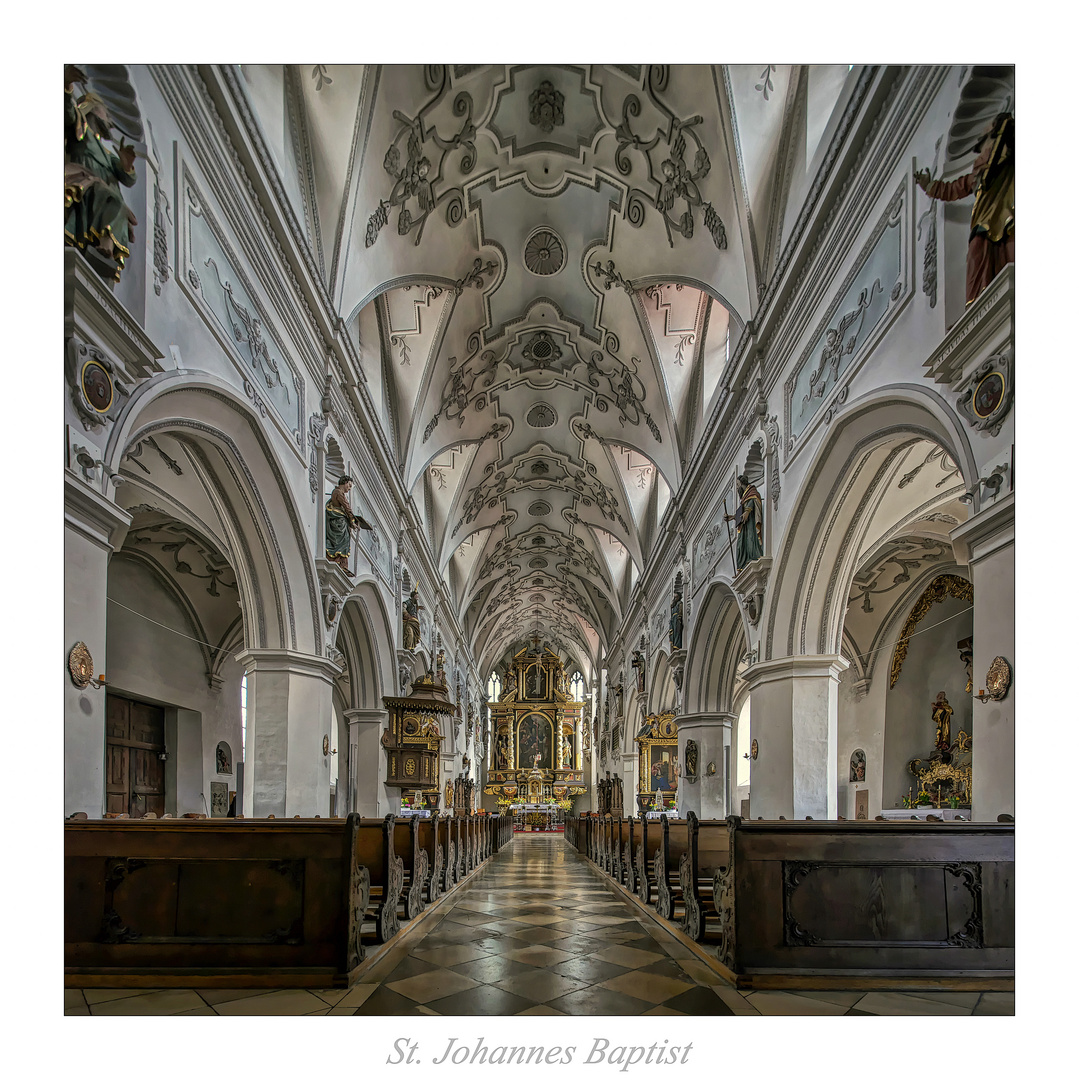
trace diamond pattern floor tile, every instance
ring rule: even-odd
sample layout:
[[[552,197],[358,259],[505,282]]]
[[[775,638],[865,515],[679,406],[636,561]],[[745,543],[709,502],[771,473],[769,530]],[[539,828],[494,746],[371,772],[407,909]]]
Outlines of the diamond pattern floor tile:
[[[447,969],[440,969],[434,972],[419,975],[400,981],[386,983],[386,988],[419,1004],[426,1004],[443,997],[469,989],[478,984],[474,980]]]

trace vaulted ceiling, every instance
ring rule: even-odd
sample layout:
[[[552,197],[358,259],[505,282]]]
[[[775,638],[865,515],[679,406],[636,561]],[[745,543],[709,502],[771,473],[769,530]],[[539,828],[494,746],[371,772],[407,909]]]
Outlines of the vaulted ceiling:
[[[243,66],[246,90],[339,312],[359,344],[370,387],[481,668],[485,670],[536,632],[590,675],[618,625],[632,588],[657,542],[665,508],[678,488],[719,388],[729,353],[756,306],[808,184],[814,159],[849,75],[847,66],[317,66]]]

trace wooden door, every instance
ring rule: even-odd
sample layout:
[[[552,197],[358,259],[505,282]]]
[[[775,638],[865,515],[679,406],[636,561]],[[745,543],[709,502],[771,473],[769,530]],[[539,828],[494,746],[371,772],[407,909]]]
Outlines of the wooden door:
[[[111,695],[107,695],[106,733],[106,813],[128,813],[132,817],[142,817],[149,811],[160,817],[164,812],[164,764],[157,755],[164,752],[164,712],[160,707]]]

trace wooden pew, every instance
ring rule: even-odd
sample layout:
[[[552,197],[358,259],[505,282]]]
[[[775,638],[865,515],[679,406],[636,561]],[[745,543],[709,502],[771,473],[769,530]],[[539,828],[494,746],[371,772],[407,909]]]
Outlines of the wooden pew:
[[[656,898],[655,905],[657,915],[669,921],[676,921],[677,907],[685,903],[681,870],[683,860],[689,861],[690,834],[696,837],[696,820],[694,816],[691,829],[689,819],[676,819],[672,822],[667,816],[661,820],[660,840],[653,858],[653,879],[656,886]],[[690,899],[691,908],[694,902],[691,890]]]
[[[399,928],[398,909],[404,882],[404,870],[402,858],[396,854],[394,839],[396,823],[395,815],[390,813],[381,821],[382,843],[377,855],[372,851],[371,856],[373,864],[368,863],[371,874],[371,899],[379,901],[375,916],[377,942],[384,943],[397,933]],[[377,819],[360,819],[361,839],[369,840]]]
[[[655,855],[660,846],[662,835],[662,829],[659,822],[649,823],[647,817],[641,817],[641,840],[634,853],[636,882],[636,895],[645,904],[651,903],[652,887],[654,883],[654,875]]]
[[[396,821],[394,832],[394,854],[402,861],[403,883],[403,914],[406,919],[415,919],[425,908],[424,894],[429,864],[427,852],[420,842],[420,818],[413,816]]]
[[[611,866],[610,873],[613,879],[620,884],[624,884],[624,858],[623,847],[625,835],[625,819],[620,815],[612,820]]]
[[[345,986],[365,955],[363,938],[373,879],[385,877],[392,819],[365,821],[353,814],[347,819],[106,819],[65,822],[65,975],[68,986]]]
[[[947,828],[916,822],[745,821],[728,817],[730,862],[715,875],[714,886],[721,933],[718,958],[739,988],[911,985],[930,987],[1009,988],[1014,985],[1014,824],[954,821]]]
[[[444,848],[439,839],[439,829],[445,830],[445,822],[436,809],[428,819],[420,819],[418,828],[419,842],[426,853],[429,867],[427,878],[426,901],[433,904],[445,891],[444,876],[445,855]]]
[[[449,892],[457,882],[457,861],[456,830],[453,812],[451,809],[444,818],[441,834],[441,841],[443,848],[443,871],[442,892]]]
[[[468,843],[466,821],[464,816],[455,813],[453,820],[457,858],[455,874],[456,880],[459,884],[469,872],[468,859]]]
[[[637,894],[637,879],[634,859],[635,841],[635,833],[639,831],[637,820],[633,817],[625,818],[626,836],[623,848],[623,872],[622,883],[629,893]]]
[[[715,906],[714,882],[717,872],[728,864],[730,855],[729,838],[726,819],[711,819],[697,822],[696,842],[689,849],[695,864],[692,880],[695,884],[694,899],[700,914],[699,924],[688,919],[684,931],[695,940],[703,942],[718,921],[718,912]]]

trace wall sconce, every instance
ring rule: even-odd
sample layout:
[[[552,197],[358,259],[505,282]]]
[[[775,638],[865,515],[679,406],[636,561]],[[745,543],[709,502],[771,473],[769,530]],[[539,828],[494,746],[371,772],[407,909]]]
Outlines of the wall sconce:
[[[331,749],[329,736],[328,734],[323,736],[322,751],[324,756],[332,756],[338,753],[337,749]]]
[[[104,674],[94,677],[93,662],[90,652],[84,642],[78,641],[70,650],[68,658],[68,671],[73,684],[80,689],[91,687],[98,689],[104,688],[106,684]]]
[[[1006,697],[1012,680],[1011,666],[1003,656],[996,656],[992,662],[986,675],[986,689],[980,690],[975,696],[980,702],[984,704],[990,701],[1001,701]]]
[[[167,750],[162,750],[157,753],[157,757],[160,762],[165,762],[169,759],[170,755]]]

